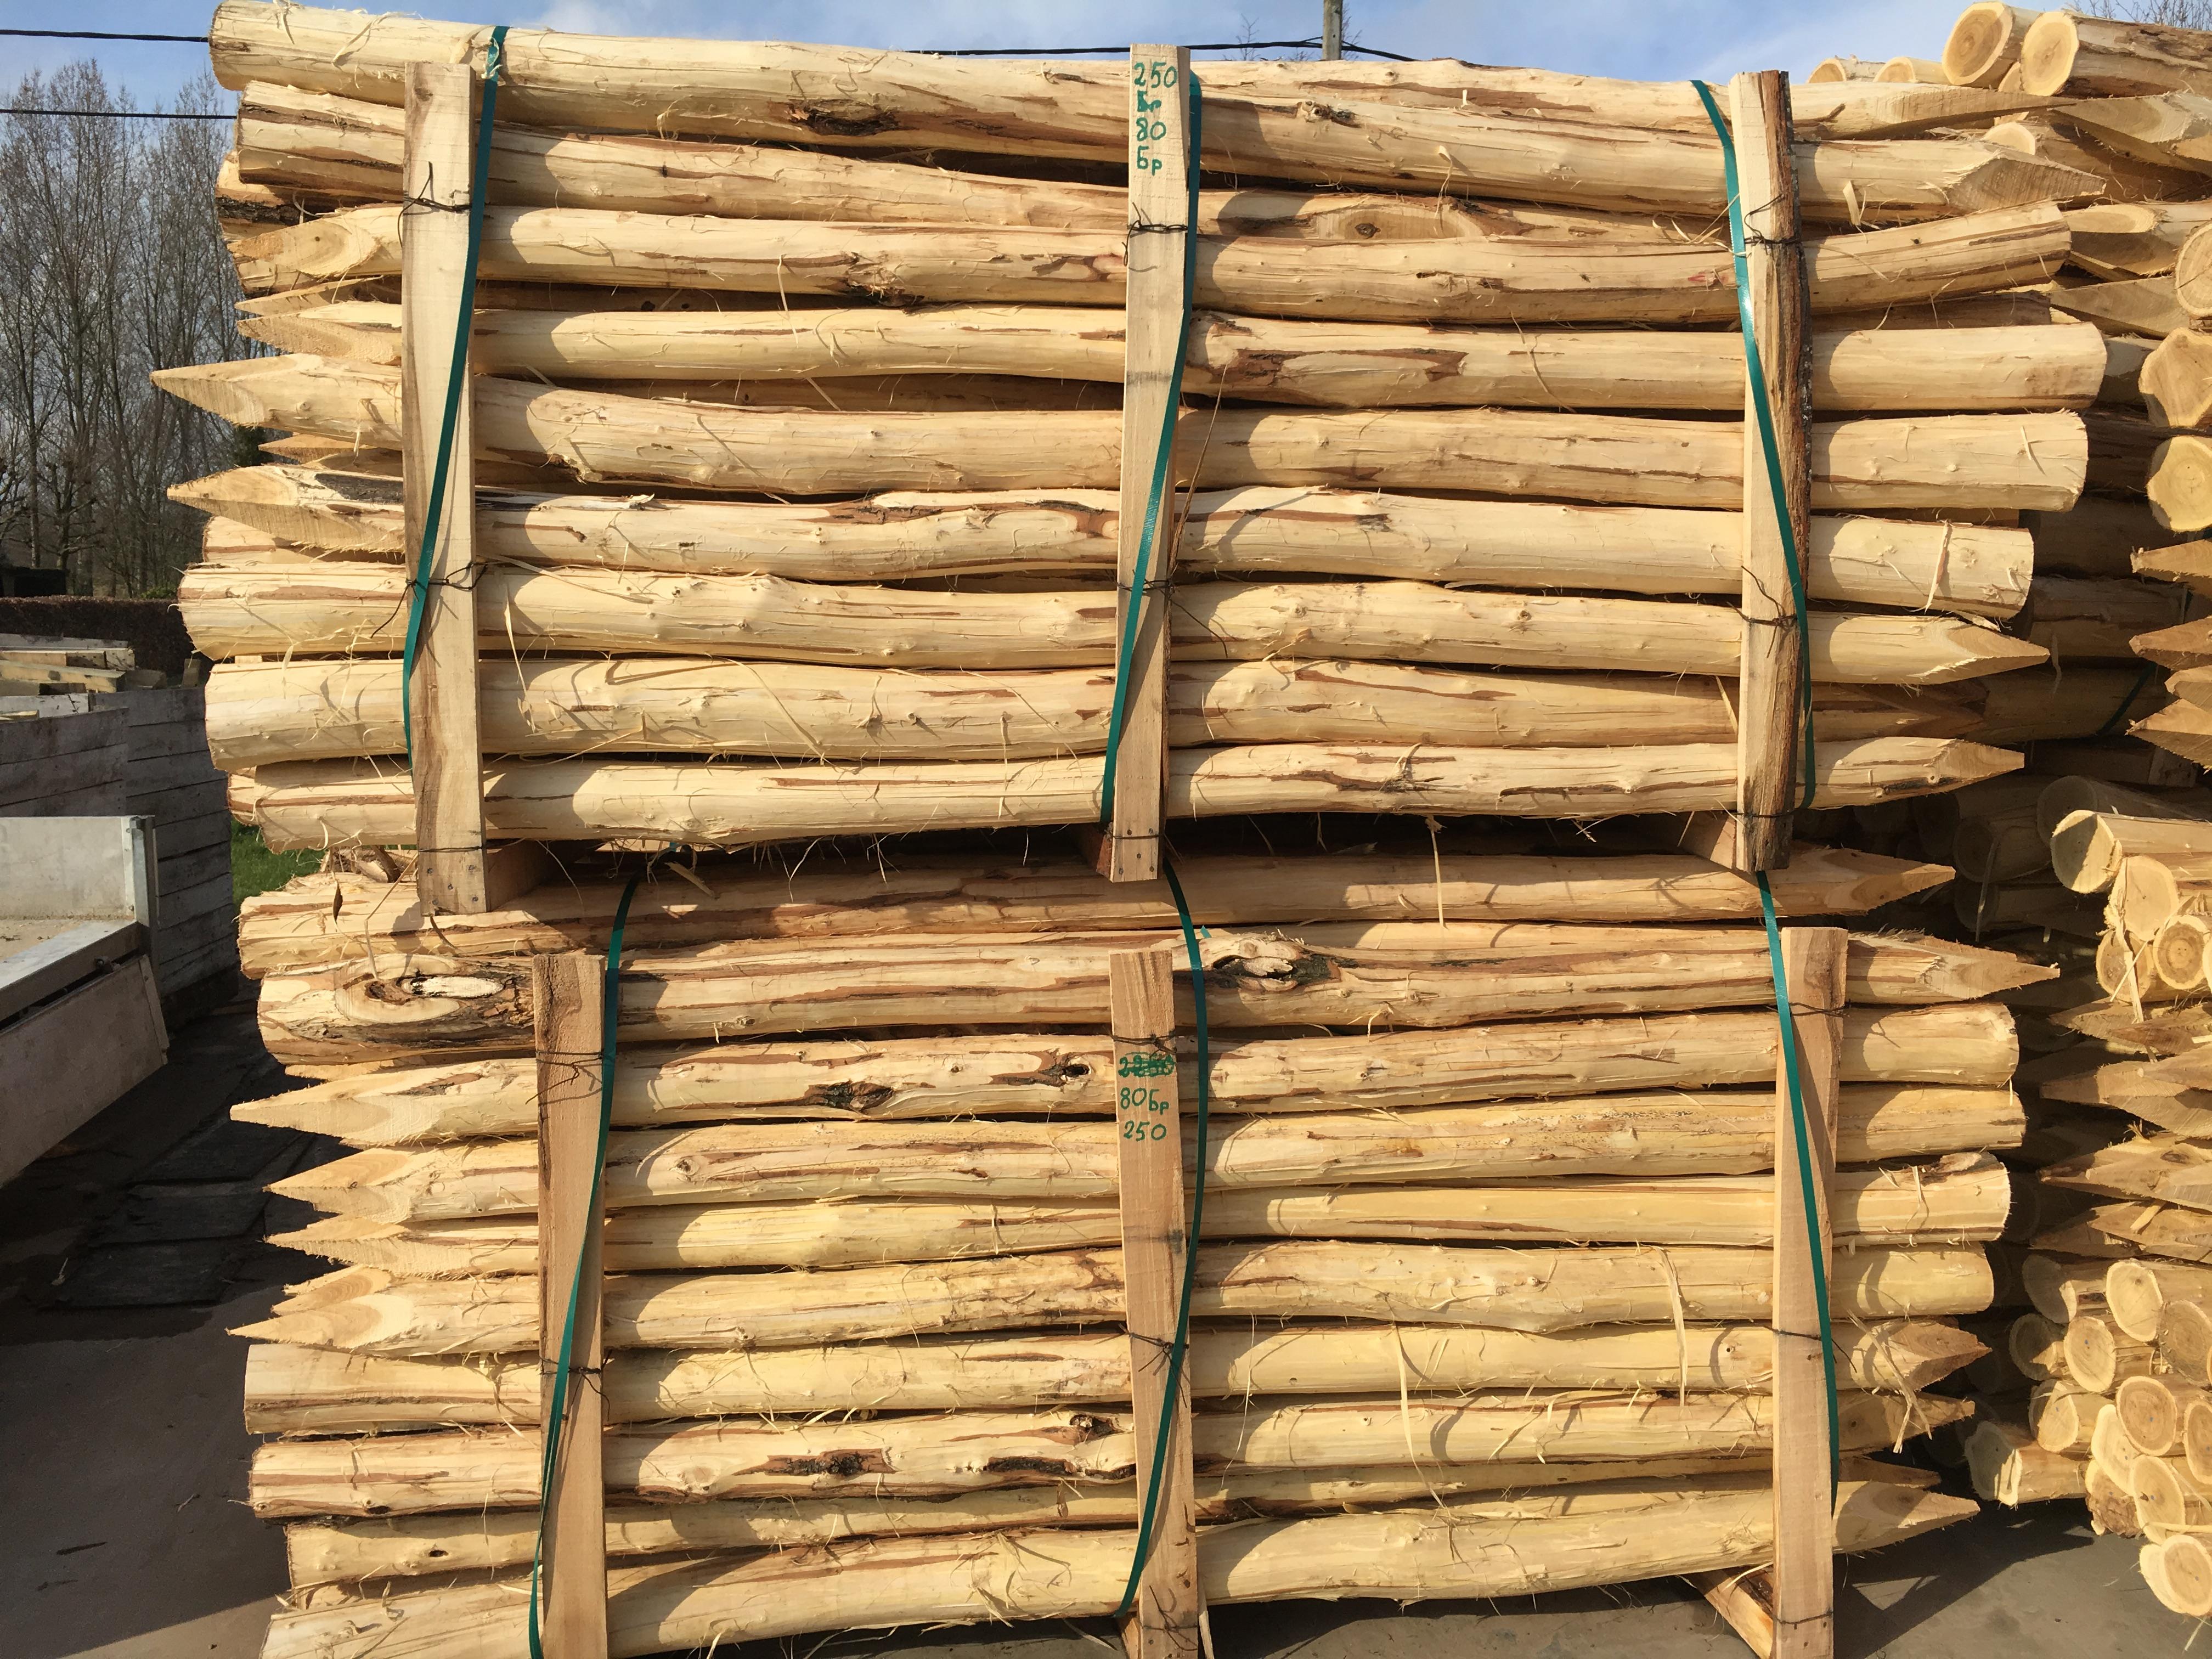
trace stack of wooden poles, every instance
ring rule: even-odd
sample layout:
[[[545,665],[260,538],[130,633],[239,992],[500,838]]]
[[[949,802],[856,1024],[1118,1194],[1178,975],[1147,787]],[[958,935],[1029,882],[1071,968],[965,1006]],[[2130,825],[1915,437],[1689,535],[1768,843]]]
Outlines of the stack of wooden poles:
[[[1985,127],[1990,142],[2098,177],[2100,198],[2067,207],[2070,243],[2065,264],[2033,294],[2014,296],[2094,323],[2106,335],[2107,371],[2088,422],[2087,492],[2067,510],[2022,514],[2036,541],[2033,588],[2021,631],[2051,651],[2050,664],[1990,684],[1993,718],[1983,739],[2038,745],[2029,769],[2051,778],[2081,774],[2139,788],[2185,782],[2191,772],[2111,738],[2132,728],[2193,762],[2212,754],[2206,720],[2179,687],[2165,695],[2135,658],[2142,635],[2158,636],[2142,653],[2172,667],[2196,665],[2187,653],[2204,634],[2191,595],[2172,585],[2195,554],[2174,546],[2212,522],[2191,497],[2205,470],[2201,439],[2189,434],[2212,412],[2212,356],[2180,295],[2183,248],[2212,216],[2212,80],[2204,33],[1991,3],[1970,5],[1959,17],[1941,60],[1893,59],[1881,70],[1895,85],[2008,91],[2028,103]],[[1985,933],[2014,921],[2045,924],[2068,907],[2031,849],[2028,871],[2008,876],[1961,866],[1960,875],[1998,892],[1959,890],[1960,913]],[[1873,73],[1874,64],[1838,59],[1838,72]],[[2016,808],[2029,802],[2024,784],[2014,789]],[[2188,268],[2212,256],[2208,241]]]
[[[2211,33],[1982,3],[1964,9],[1934,70],[1954,86],[2012,88],[2040,106],[1990,128],[1991,141],[2095,173],[2106,184],[2102,199],[2068,209],[2071,245],[2065,265],[2040,292],[2058,312],[2095,323],[2106,336],[2108,369],[2090,424],[2089,489],[2069,510],[2023,515],[2037,542],[2027,635],[2050,647],[2052,663],[2028,674],[2075,714],[2069,726],[2021,734],[2037,746],[2029,769],[2051,778],[2085,775],[2130,787],[2161,789],[2192,781],[2195,769],[2142,743],[2115,742],[2130,731],[2153,744],[2194,731],[2203,719],[2144,671],[2145,635],[2181,646],[2203,634],[2197,602],[2161,560],[2190,556],[2178,547],[2208,521],[2175,510],[2181,459],[2199,441],[2186,435],[2212,407],[2198,336],[2177,294],[2182,249],[2212,218],[2212,153],[2199,140],[2212,121]],[[1987,907],[1962,895],[1962,910],[2063,910],[2067,904],[2047,869],[2036,871],[2039,892],[1988,896]],[[2185,740],[2162,747],[2192,763],[2212,750]]]
[[[2141,1115],[2125,1091],[2142,1065],[2120,1061],[2145,1035],[2129,1027],[2142,1016],[2106,994],[2114,951],[2075,908],[2062,905],[2013,921],[1987,940],[2050,965],[2059,976],[2010,994],[2026,1062],[2017,1077],[2027,1121],[2022,1140],[2002,1154],[2013,1168],[2016,1192],[2003,1243],[1995,1252],[1997,1310],[1969,1326],[1993,1351],[1961,1375],[1976,1406],[1976,1421],[1958,1431],[1980,1496],[2007,1505],[2086,1497],[2099,1529],[2136,1533],[2133,1494],[2113,1469],[2098,1421],[2130,1371],[2118,1367],[2100,1305],[2092,1292],[2113,1260],[2137,1256],[2145,1247],[2076,1190],[2072,1171],[2130,1140]],[[1937,847],[1947,832],[1963,864],[1984,856],[2017,872],[2038,852],[2047,872],[2041,883],[2080,881],[2079,847],[2086,833],[2118,813],[2166,823],[2212,802],[2202,789],[2136,790],[2086,775],[2051,780],[2025,773],[2001,796],[1989,785],[1960,794],[1960,813],[1946,827],[1923,813],[1918,847]],[[2094,916],[2099,897],[2069,890],[2068,896]]]
[[[2148,792],[2081,781],[2046,799],[2054,873],[2072,890],[2106,897],[2105,927],[2096,948],[2097,981],[2109,997],[2060,1017],[2086,1040],[2051,1060],[2037,1082],[2044,1099],[2074,1103],[2083,1146],[2043,1170],[2045,1214],[2063,1220],[2043,1243],[2059,1253],[2028,1259],[2039,1309],[2015,1332],[2011,1351],[2030,1374],[2048,1370],[2054,1412],[2038,1432],[2042,1444],[2087,1457],[2085,1493],[2098,1528],[2144,1538],[2143,1575],[2166,1605],[2201,1618],[2212,1610],[2204,1553],[2188,1530],[2212,1517],[2212,1412],[2197,1430],[2206,1452],[2184,1456],[2183,1423],[2209,1382],[2203,1350],[2189,1348],[2190,1320],[2212,1321],[2193,1305],[2212,1285],[2202,1263],[2212,1258],[2212,1217],[2186,1185],[2185,1167],[2207,1157],[2212,1120],[2198,1111],[2189,1079],[2207,1024],[2202,937],[2185,872],[2212,851],[2212,796],[2200,787]]]
[[[2075,708],[2075,729],[2014,733],[2031,747],[2028,770],[1914,809],[1917,836],[1857,837],[1857,844],[1951,861],[1960,872],[1955,915],[1967,935],[2038,957],[2061,975],[2019,993],[2028,1131],[2009,1156],[2027,1175],[1999,1260],[2000,1299],[2034,1310],[1976,1328],[1998,1351],[1970,1369],[1983,1419],[1966,1444],[1982,1495],[2006,1503],[2081,1495],[2098,1528],[2145,1537],[2144,1575],[2167,1605],[2201,1616],[2212,1612],[2212,1561],[2193,1531],[2212,1519],[2212,1407],[2203,1407],[2207,1340],[2192,1338],[2209,1250],[2186,1182],[2212,1121],[2191,1117],[2197,1047],[2210,1034],[2197,872],[2212,872],[2212,799],[2197,783],[2197,764],[2212,757],[2212,718],[2192,677],[2204,665],[2206,544],[2188,539],[2212,526],[2212,378],[2205,273],[2212,265],[2212,35],[2193,31],[1984,3],[1961,14],[1942,58],[1899,79],[2008,90],[2041,100],[1991,129],[1993,141],[2104,179],[2104,199],[2070,207],[2067,267],[2040,291],[2056,310],[2094,322],[2107,335],[2108,373],[2090,423],[2089,491],[2069,510],[2023,515],[2037,543],[2028,635],[2051,648],[2052,663],[2023,674]],[[2199,1408],[2197,1456],[2186,1456],[2185,1423]]]
[[[1310,1596],[1484,1596],[1688,1572],[1748,1626],[1739,1575],[1810,1545],[1826,1586],[1825,1449],[1810,1525],[1777,1522],[1789,1421],[1820,1416],[1808,1321],[1773,1329],[1779,1285],[1809,1255],[1777,1124],[1775,994],[1755,869],[1780,912],[1828,1206],[1842,1445],[1834,1547],[1869,1548],[1971,1512],[1877,1455],[1970,1411],[1934,1387],[1984,1352],[1954,1321],[1987,1310],[2022,1121],[2010,1011],[2053,967],[1969,943],[1848,925],[1946,880],[1927,860],[1791,842],[1796,632],[1746,400],[1720,144],[1694,89],[1462,65],[1206,64],[1197,212],[1130,170],[1128,64],[1002,64],[806,46],[504,35],[480,247],[462,242],[466,113],[427,84],[488,60],[486,29],[226,0],[210,39],[242,113],[221,195],[262,357],[161,374],[175,392],[277,439],[276,459],[180,488],[212,520],[180,599],[210,675],[210,742],[271,845],[332,848],[332,866],[247,907],[240,937],[271,1051],[313,1085],[240,1113],[342,1138],[354,1153],[283,1185],[325,1216],[288,1241],[338,1264],[247,1332],[256,1510],[289,1522],[295,1602],[273,1622],[267,1659],[510,1650],[527,1619],[555,1328],[554,1099],[583,1073],[576,954],[609,951],[629,875],[658,855],[627,914],[603,1200],[602,1364],[579,1361],[603,1419],[604,1513],[562,1539],[551,1595],[588,1589],[615,1655],[859,1626],[1110,1614],[1124,1601],[1154,1446],[1131,1217],[1119,958],[1176,963],[1174,1015],[1140,1036],[1212,1114],[1190,1314],[1187,1606]],[[2093,735],[2040,679],[2032,514],[2081,499],[2111,349],[2047,297],[2104,176],[1965,131],[2044,106],[2016,91],[1856,80],[1798,89],[1774,147],[1802,205],[1808,326],[1772,357],[1810,391],[1781,412],[1808,586],[1813,778],[1802,830],[2008,774],[2019,744]],[[1164,884],[1101,876],[1066,830],[1099,821],[1123,612],[1158,606],[1157,746],[1115,797],[1158,796],[1199,931],[1187,947]],[[1196,273],[1155,600],[1130,575],[1133,472],[1182,319],[1138,300],[1182,234]],[[436,349],[472,259],[478,283],[446,519]],[[1545,820],[1618,820],[1562,850]],[[427,609],[413,682],[400,660],[416,597]],[[1758,270],[1796,230],[1754,223]]]
[[[1198,1483],[1200,1547],[1208,1602],[1310,1595],[1468,1595],[1755,1565],[1771,1547],[1766,1480],[1775,1028],[1751,883],[1681,855],[1388,857],[1190,858],[1182,878],[1207,936],[1212,1123],[1190,1367]],[[665,875],[631,912],[607,1190],[608,1547],[620,1585],[617,1651],[854,1625],[1106,1613],[1120,1597],[1135,1507],[1115,1164],[1112,1047],[1097,1024],[1109,952],[1164,937],[1168,895],[1070,864],[988,866],[971,854],[837,875],[710,873],[711,894]],[[318,1084],[240,1114],[342,1136],[360,1152],[280,1185],[331,1216],[284,1241],[345,1264],[249,1329],[248,1422],[280,1437],[256,1457],[253,1506],[287,1522],[301,1609],[277,1617],[269,1653],[325,1656],[368,1629],[512,1631],[536,1528],[538,1384],[531,951],[603,947],[618,890],[592,878],[484,917],[425,916],[408,880],[312,878],[251,905],[243,929],[272,1050]],[[1837,1030],[1834,1291],[1846,1450],[1875,1452],[1960,1415],[1927,1388],[1983,1351],[1946,1318],[1984,1308],[2010,1187],[1989,1151],[2019,1138],[2010,1019],[1989,997],[2039,970],[1972,947],[1852,934]],[[1893,860],[1807,850],[1773,885],[1788,911],[1832,915],[1941,877]],[[1881,1542],[1961,1511],[1854,1455],[1839,1547]],[[802,1597],[791,1585],[833,1542],[836,1571]]]
[[[499,836],[739,842],[1094,818],[1110,702],[1122,371],[1121,70],[1074,65],[1041,113],[1024,100],[1041,70],[787,47],[726,49],[694,69],[701,116],[669,106],[647,43],[572,43],[567,68],[513,53],[494,146],[472,356],[479,504],[476,584],[487,828]],[[1208,126],[1175,527],[1169,816],[1329,810],[1583,817],[1733,805],[1739,622],[1742,388],[1718,144],[1692,90],[1461,66],[1232,64],[1200,66],[1219,110]],[[2078,499],[2106,349],[2094,328],[1977,297],[2052,278],[2070,240],[2057,203],[2096,198],[2100,180],[1970,138],[1909,134],[2020,100],[1995,92],[1806,88],[1796,116],[1812,303],[1811,642],[1821,803],[1850,806],[1966,783],[2008,767],[1961,732],[2046,729],[2047,714],[1992,707],[1979,682],[2046,654],[1992,625],[2027,602],[2030,544],[2014,520]],[[235,244],[253,335],[284,355],[163,372],[161,385],[316,459],[215,476],[177,492],[217,518],[180,599],[212,675],[210,739],[272,846],[409,841],[398,650],[406,626],[399,371],[400,72],[410,58],[463,55],[465,27],[234,4],[214,24],[217,72],[242,90],[237,191],[274,192],[313,217]],[[1345,119],[1319,122],[1292,92],[1346,99]],[[966,153],[960,173],[901,158],[931,146]]]

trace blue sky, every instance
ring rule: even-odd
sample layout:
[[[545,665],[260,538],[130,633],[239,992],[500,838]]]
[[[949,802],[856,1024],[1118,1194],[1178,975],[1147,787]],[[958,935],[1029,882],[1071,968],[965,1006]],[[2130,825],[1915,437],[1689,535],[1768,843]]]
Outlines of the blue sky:
[[[1743,68],[1784,68],[1801,77],[1826,54],[1936,56],[1960,0],[1347,0],[1349,37],[1396,52],[1649,79],[1721,76]],[[738,5],[694,0],[428,0],[422,15],[592,32],[823,40],[883,47],[1055,46],[1139,40],[1231,40],[1298,38],[1318,32],[1319,0],[758,0]],[[145,98],[165,98],[203,63],[198,47],[0,40],[0,75],[9,87],[27,70],[94,55],[113,81]],[[0,7],[0,19],[23,26],[198,33],[212,9],[204,0],[96,0],[66,11],[15,0]]]

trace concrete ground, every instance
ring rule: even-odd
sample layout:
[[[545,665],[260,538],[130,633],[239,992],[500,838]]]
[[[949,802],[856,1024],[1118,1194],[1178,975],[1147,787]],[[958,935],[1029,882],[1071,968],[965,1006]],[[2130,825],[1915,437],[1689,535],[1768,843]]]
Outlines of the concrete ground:
[[[269,1091],[276,1083],[246,1013],[233,1009],[176,1030],[168,1066],[0,1192],[0,1654],[9,1659],[200,1659],[253,1655],[284,1575],[281,1536],[243,1507],[250,1443],[240,1413],[245,1346],[226,1332],[261,1315],[283,1279],[304,1277],[305,1259],[260,1244],[258,1211],[202,1222],[210,1199],[235,1212],[239,1169],[265,1167],[284,1141],[215,1149],[231,1155],[210,1166],[204,1154],[229,1101]],[[149,1297],[201,1297],[197,1305],[132,1307],[73,1305],[130,1300],[134,1287]]]
[[[238,1170],[297,1167],[314,1147],[227,1137],[213,1128],[227,1103],[276,1087],[246,1016],[234,1008],[179,1031],[170,1066],[0,1194],[0,1659],[251,1659],[284,1578],[280,1535],[243,1507],[249,1441],[238,1413],[245,1346],[225,1331],[260,1316],[279,1283],[317,1271],[315,1265],[257,1242],[278,1217],[240,1218]],[[2197,1627],[2158,1607],[2136,1572],[2131,1544],[2092,1536],[2079,1504],[2051,1504],[2017,1514],[1990,1510],[1978,1521],[1848,1563],[1839,1602],[1839,1652],[1846,1659],[2133,1659],[2184,1653]],[[1638,1659],[1735,1658],[1743,1650],[1704,1602],[1669,1580],[1624,1590],[1576,1592],[1503,1603],[1304,1603],[1219,1610],[1212,1620],[1217,1659],[1553,1659],[1633,1654]],[[722,1650],[726,1659],[1091,1659],[1121,1651],[1103,1626],[1058,1626],[794,1640]],[[191,1306],[116,1307],[141,1280],[202,1298]]]

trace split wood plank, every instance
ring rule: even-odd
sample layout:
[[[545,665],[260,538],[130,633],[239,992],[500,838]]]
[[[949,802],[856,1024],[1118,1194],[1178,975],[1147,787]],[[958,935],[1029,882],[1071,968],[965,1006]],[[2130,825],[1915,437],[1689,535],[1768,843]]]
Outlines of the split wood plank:
[[[1784,972],[1798,1042],[1799,1076],[1811,1157],[1815,1214],[1806,1216],[1787,1077],[1778,1077],[1776,1097],[1776,1209],[1773,1322],[1775,1346],[1774,1536],[1771,1659],[1831,1659],[1833,1653],[1833,1565],[1832,1457],[1812,1251],[1831,1262],[1830,1193],[1833,1181],[1847,933],[1836,928],[1790,928],[1781,933]]]
[[[1181,1372],[1165,1436],[1159,1432],[1188,1240],[1183,1190],[1172,957],[1157,950],[1113,952],[1109,958],[1110,1022],[1114,1039],[1120,1199],[1139,1493],[1148,1492],[1156,1464],[1162,1465],[1154,1524],[1133,1606],[1121,1629],[1129,1659],[1197,1659],[1200,1615],[1188,1369]]]
[[[602,1291],[603,1212],[599,1188],[604,958],[592,952],[566,952],[534,957],[535,1033],[539,1115],[540,1398],[550,1400],[573,1289],[576,1325],[568,1358],[566,1415],[559,1426],[560,1454],[544,1503],[542,1631],[546,1659],[608,1659],[605,1503]]]
[[[465,389],[459,403],[446,488],[426,578],[429,585],[410,694],[418,882],[424,901],[438,909],[477,915],[492,908],[486,877],[477,681],[476,607],[471,576],[474,563],[474,479],[471,396]],[[410,562],[422,546],[449,380],[455,369],[456,313],[463,301],[469,261],[468,210],[472,170],[474,73],[466,64],[424,62],[408,65],[402,234],[401,349],[405,527]]]
[[[1188,48],[1140,44],[1131,48],[1126,318],[1117,574],[1117,641],[1130,640],[1131,607],[1135,617],[1121,729],[1114,757],[1114,792],[1105,848],[1105,873],[1115,882],[1158,879],[1167,775],[1164,702],[1169,642],[1168,599],[1175,545],[1176,476],[1168,473],[1141,585],[1137,567],[1153,476],[1162,459],[1163,436],[1186,330],[1186,248],[1189,234],[1189,53]]]
[[[1746,384],[1741,661],[1739,709],[1739,811],[1744,828],[1735,849],[1745,872],[1781,868],[1788,864],[1801,767],[1797,747],[1802,722],[1801,665],[1805,644],[1792,599],[1790,529],[1801,564],[1811,539],[1811,492],[1808,443],[1810,398],[1809,294],[1793,153],[1788,77],[1778,70],[1739,74],[1730,83],[1731,122],[1736,154],[1752,320],[1766,385]],[[1778,514],[1755,408],[1763,393],[1771,411],[1789,522]]]

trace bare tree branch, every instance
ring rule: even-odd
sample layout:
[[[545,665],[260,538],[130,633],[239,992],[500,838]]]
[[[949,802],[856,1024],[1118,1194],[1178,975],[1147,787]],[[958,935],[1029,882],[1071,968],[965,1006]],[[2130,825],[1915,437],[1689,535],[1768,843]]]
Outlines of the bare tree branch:
[[[213,188],[225,140],[216,124],[16,115],[0,125],[0,548],[10,561],[65,570],[72,592],[143,596],[173,592],[179,571],[198,556],[197,518],[167,501],[167,487],[230,462],[234,442],[222,423],[154,392],[146,377],[154,368],[243,355],[233,325],[235,278],[215,221]],[[94,112],[131,108],[128,94],[109,88],[96,64],[87,62],[26,77],[15,88],[15,105]],[[181,93],[174,109],[214,109],[216,90],[205,76]]]

